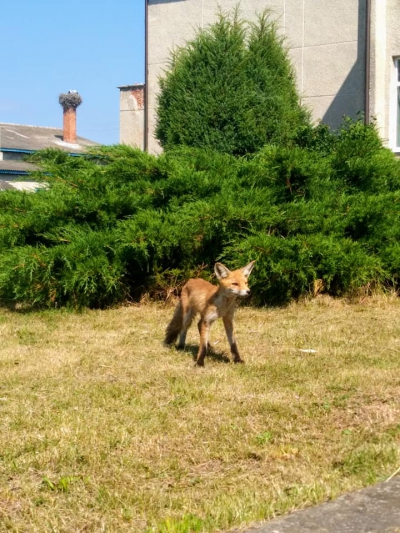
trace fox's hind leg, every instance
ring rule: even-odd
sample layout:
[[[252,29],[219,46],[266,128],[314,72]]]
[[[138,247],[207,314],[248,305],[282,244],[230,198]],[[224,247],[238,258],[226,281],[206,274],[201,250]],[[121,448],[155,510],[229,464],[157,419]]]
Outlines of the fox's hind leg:
[[[201,340],[202,331],[201,333],[202,323],[202,319],[200,319],[198,323],[198,329],[200,337]],[[210,348],[210,344],[209,340],[207,340],[206,351],[207,352]]]
[[[188,309],[183,308],[183,315],[182,324],[179,336],[179,341],[177,347],[177,349],[179,349],[183,350],[185,346],[187,332],[190,326],[195,315],[195,311],[193,309],[187,308]]]
[[[204,361],[208,346],[209,346],[209,331],[211,324],[202,318],[198,323],[198,327],[200,335],[200,343],[198,352],[196,360],[196,366],[204,366]]]

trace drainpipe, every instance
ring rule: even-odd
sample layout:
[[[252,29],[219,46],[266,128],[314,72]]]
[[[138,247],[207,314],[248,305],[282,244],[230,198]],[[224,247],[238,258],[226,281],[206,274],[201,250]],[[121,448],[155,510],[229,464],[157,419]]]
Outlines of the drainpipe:
[[[148,0],[144,0],[145,2],[145,77],[144,100],[144,149],[147,153],[148,149],[148,118],[149,114],[148,105],[149,101],[148,96],[149,91],[148,74]]]
[[[370,122],[370,68],[371,60],[370,62],[371,46],[371,0],[366,0],[366,30],[365,37],[366,41],[365,52],[365,123],[367,126]]]

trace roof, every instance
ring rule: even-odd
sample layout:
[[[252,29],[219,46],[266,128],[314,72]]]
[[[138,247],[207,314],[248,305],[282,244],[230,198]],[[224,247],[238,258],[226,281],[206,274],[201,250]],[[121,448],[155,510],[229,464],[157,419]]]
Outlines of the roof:
[[[46,185],[42,183],[31,181],[9,181],[0,179],[0,191],[9,190],[16,190],[28,192],[35,192],[41,189],[47,189]]]
[[[5,190],[15,190],[15,189],[10,183],[6,181],[0,180],[0,191]]]
[[[5,173],[10,174],[18,174],[35,171],[39,168],[33,164],[24,161],[12,160],[0,160],[0,176]]]
[[[93,146],[98,146],[98,143],[82,137],[78,136],[75,144],[63,142],[63,130],[58,128],[43,127],[37,126],[23,125],[7,123],[0,123],[0,150],[23,151],[30,152],[52,147],[60,149],[70,153],[79,153],[84,152],[86,147]]]

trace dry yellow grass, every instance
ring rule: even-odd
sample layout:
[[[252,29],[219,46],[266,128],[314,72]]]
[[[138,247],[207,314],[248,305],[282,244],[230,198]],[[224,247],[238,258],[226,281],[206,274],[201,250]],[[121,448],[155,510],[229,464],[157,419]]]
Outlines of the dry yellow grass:
[[[221,323],[214,324],[210,337],[216,353],[206,358],[205,369],[194,368],[192,358],[198,344],[197,328],[190,329],[187,353],[161,346],[164,332],[173,308],[155,304],[76,314],[64,312],[20,313],[0,310],[0,480],[0,532],[142,532],[177,533],[224,531],[318,502],[388,477],[400,464],[400,299],[380,296],[350,303],[322,297],[283,309],[238,309],[236,324],[238,345],[247,365],[227,364],[228,346]]]

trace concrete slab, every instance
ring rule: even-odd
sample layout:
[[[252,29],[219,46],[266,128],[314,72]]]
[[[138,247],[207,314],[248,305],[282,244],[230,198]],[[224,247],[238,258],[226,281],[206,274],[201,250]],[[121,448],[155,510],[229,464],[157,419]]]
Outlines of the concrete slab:
[[[400,533],[400,475],[390,480],[362,490],[346,494],[333,501],[304,510],[294,512],[284,517],[270,521],[263,525],[248,529],[246,533]]]

